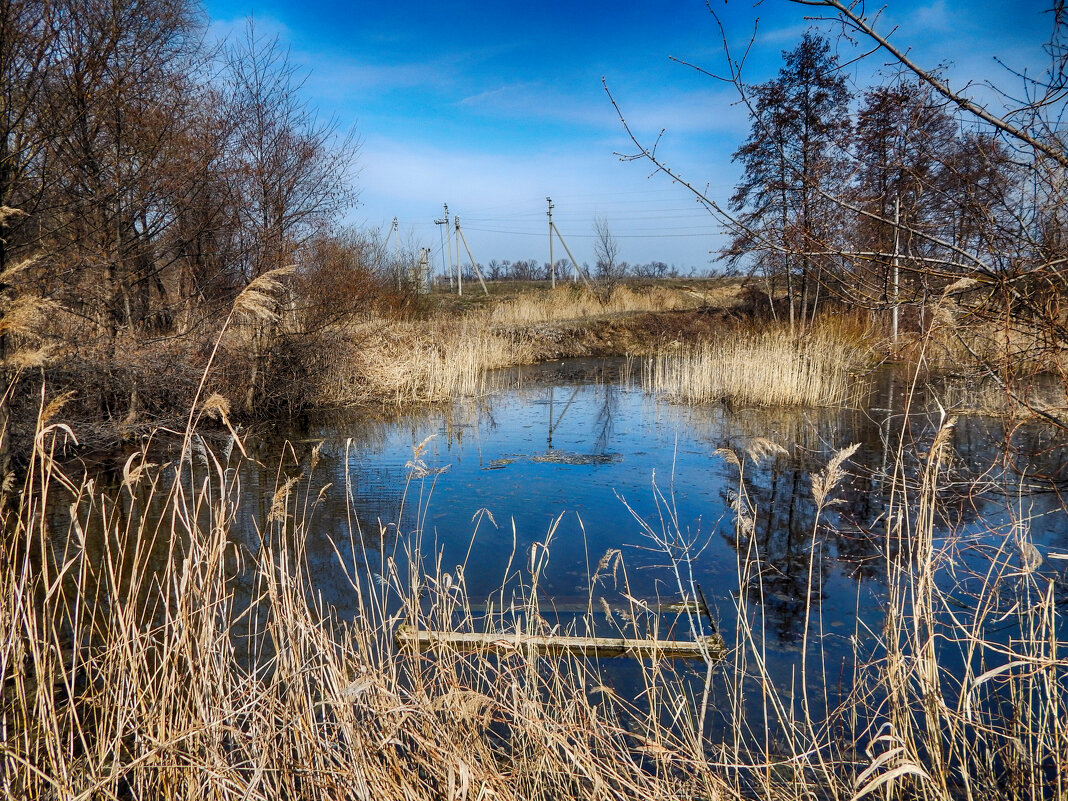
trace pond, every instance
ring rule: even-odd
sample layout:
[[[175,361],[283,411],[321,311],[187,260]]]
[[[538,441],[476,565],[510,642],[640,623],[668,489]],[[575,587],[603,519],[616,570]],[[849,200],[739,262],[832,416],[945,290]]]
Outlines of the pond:
[[[531,557],[547,558],[535,590],[550,626],[590,608],[591,578],[603,632],[613,630],[611,609],[633,597],[652,605],[680,600],[692,577],[728,647],[738,642],[740,612],[763,635],[768,674],[784,697],[796,697],[803,680],[811,683],[820,707],[839,702],[824,686],[827,672],[839,672],[881,632],[888,590],[887,515],[892,488],[914,494],[926,453],[942,420],[937,397],[908,399],[907,375],[880,374],[867,409],[731,409],[721,404],[693,408],[661,402],[632,384],[627,363],[578,361],[503,372],[500,390],[487,397],[423,410],[392,419],[326,421],[289,438],[293,448],[278,468],[279,443],[264,440],[259,446],[260,468],[249,465],[241,483],[252,513],[239,516],[238,529],[252,548],[280,474],[299,474],[317,444],[321,460],[310,477],[311,521],[306,548],[315,590],[344,618],[356,609],[351,577],[372,583],[418,556],[424,566],[465,582],[470,608],[529,594]],[[1068,552],[1068,519],[1056,490],[1066,463],[1064,445],[1044,427],[1006,427],[994,418],[961,416],[953,427],[950,455],[936,500],[935,547],[954,563],[945,575],[946,589],[966,605],[971,577],[982,576],[998,553],[1013,567],[1023,538],[1044,558],[1037,568],[1064,601],[1066,561],[1048,557]],[[838,449],[859,443],[821,516],[817,516],[811,481]],[[801,644],[806,630],[819,644],[822,670],[802,677]],[[611,680],[627,685],[627,660],[608,660]],[[664,633],[689,637],[678,619],[666,615]],[[745,454],[771,450],[759,462]],[[752,524],[738,525],[739,510]]]

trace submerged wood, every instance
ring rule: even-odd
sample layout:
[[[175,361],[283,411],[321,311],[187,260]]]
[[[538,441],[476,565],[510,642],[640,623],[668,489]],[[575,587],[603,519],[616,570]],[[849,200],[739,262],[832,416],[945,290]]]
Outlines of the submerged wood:
[[[398,646],[422,652],[437,646],[446,647],[459,652],[496,651],[501,652],[531,649],[539,655],[556,655],[569,654],[604,657],[619,656],[694,659],[709,657],[715,660],[723,658],[725,648],[722,638],[715,636],[705,637],[697,641],[688,641],[547,635],[531,635],[519,633],[491,633],[418,630],[404,624],[395,632]]]

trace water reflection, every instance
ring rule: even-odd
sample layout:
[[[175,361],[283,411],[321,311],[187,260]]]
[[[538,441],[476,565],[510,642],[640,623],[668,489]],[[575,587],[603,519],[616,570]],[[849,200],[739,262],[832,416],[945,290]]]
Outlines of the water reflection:
[[[280,482],[305,470],[308,452],[320,441],[322,462],[304,490],[313,499],[325,489],[306,547],[325,599],[343,611],[353,591],[347,579],[337,581],[339,558],[353,575],[372,575],[409,552],[439,558],[445,570],[464,569],[473,599],[493,594],[532,547],[553,530],[550,562],[541,586],[547,597],[582,597],[599,560],[610,549],[621,548],[631,571],[632,591],[651,597],[674,591],[671,560],[654,548],[630,509],[656,529],[663,523],[652,484],[670,498],[679,528],[696,538],[713,537],[691,565],[730,634],[737,597],[760,604],[769,634],[785,649],[802,639],[806,606],[814,602],[827,625],[855,625],[858,618],[878,627],[886,568],[888,510],[892,492],[915,493],[925,455],[942,420],[937,405],[916,401],[907,406],[908,382],[888,373],[867,410],[728,410],[719,405],[691,408],[663,404],[616,380],[620,366],[567,364],[562,373],[545,366],[505,376],[511,388],[489,397],[411,413],[394,420],[325,420],[305,431],[283,452],[277,443],[263,442],[242,477],[245,506],[238,528],[251,543]],[[1038,493],[1025,477],[1033,469],[1055,474],[1065,447],[1043,428],[1021,426],[1009,431],[992,418],[960,417],[954,432],[954,458],[938,495],[939,537],[1003,539],[1012,524],[1009,512],[1026,492],[1028,514],[1045,521],[1033,538],[1040,550],[1065,544],[1065,518],[1053,493]],[[773,440],[786,452],[757,464],[746,461],[743,490],[752,506],[753,528],[741,537],[734,524],[739,470],[714,453],[721,447],[741,453],[758,437]],[[810,480],[838,448],[860,442],[829,510],[817,521]],[[737,562],[754,552],[761,566],[739,587]],[[417,460],[421,469],[413,471],[413,448],[429,438]],[[1018,446],[1014,453],[1001,447],[1005,440]],[[1033,453],[1026,472],[1020,460]]]

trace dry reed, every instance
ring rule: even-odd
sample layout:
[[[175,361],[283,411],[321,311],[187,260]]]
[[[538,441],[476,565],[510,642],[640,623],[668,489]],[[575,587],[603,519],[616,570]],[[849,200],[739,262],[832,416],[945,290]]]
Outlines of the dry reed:
[[[492,370],[529,361],[529,355],[523,346],[497,334],[473,321],[438,320],[427,323],[389,321],[378,319],[363,324],[346,332],[345,339],[337,342],[336,366],[321,377],[316,396],[322,405],[340,406],[373,402],[399,404],[425,403],[486,394],[492,387],[490,379]]]
[[[48,454],[66,430],[42,423],[27,483],[3,543],[0,576],[0,670],[4,691],[0,720],[0,790],[7,798],[308,799],[414,799],[719,798],[726,785],[704,761],[699,739],[669,721],[657,704],[640,708],[601,686],[594,665],[580,658],[540,658],[520,649],[509,655],[399,652],[391,634],[400,623],[429,627],[472,627],[461,571],[423,570],[417,534],[405,553],[390,552],[384,536],[352,531],[347,545],[339,540],[339,575],[348,578],[359,611],[343,623],[318,599],[303,548],[319,497],[310,497],[308,476],[283,481],[254,541],[239,544],[233,539],[241,472],[200,444],[185,460],[160,466],[149,462],[147,448],[130,456],[122,485],[111,492],[63,476]],[[541,626],[536,589],[548,555],[550,534],[532,556],[517,600],[501,594],[501,611],[482,622],[502,632]],[[668,698],[683,698],[669,669],[658,668],[653,679]],[[378,561],[378,581],[343,566]],[[58,529],[55,507],[69,508],[69,525]],[[319,458],[314,450],[304,464],[309,475]]]
[[[855,399],[852,375],[863,363],[865,348],[854,336],[831,325],[820,324],[800,336],[791,336],[784,327],[726,332],[722,337],[692,345],[683,345],[649,359],[642,374],[645,391],[663,395],[674,401],[696,404],[723,401],[752,406],[827,405],[847,404]]]
[[[890,470],[890,507],[882,518],[888,605],[881,630],[855,629],[852,669],[829,675],[815,593],[820,547],[818,517],[812,529],[801,658],[806,678],[844,682],[845,702],[819,719],[811,709],[807,680],[797,693],[780,690],[771,676],[764,607],[766,565],[754,535],[763,514],[749,495],[747,471],[784,450],[758,437],[743,451],[720,451],[736,472],[737,622],[731,658],[723,669],[708,662],[696,682],[657,660],[640,664],[641,698],[628,700],[602,684],[594,665],[574,657],[538,657],[520,648],[508,655],[398,652],[391,637],[399,624],[446,630],[540,631],[547,625],[536,603],[556,527],[507,570],[523,574],[516,590],[502,592],[486,618],[474,618],[461,565],[449,572],[424,560],[424,508],[414,509],[405,537],[355,530],[336,538],[339,574],[349,582],[357,611],[345,622],[324,606],[304,550],[321,496],[310,491],[318,449],[303,459],[304,476],[281,478],[251,540],[238,541],[239,448],[224,457],[197,443],[179,463],[152,464],[147,444],[127,460],[121,485],[110,490],[65,476],[52,456],[70,430],[43,409],[26,479],[0,544],[0,731],[0,789],[7,798],[322,799],[784,799],[1068,799],[1068,663],[1054,580],[1038,571],[1022,516],[981,572],[965,575],[935,535],[940,485],[951,455],[953,420],[947,419],[924,451],[919,477],[908,473],[903,452]],[[696,538],[678,524],[671,496],[655,491],[658,513],[642,530],[670,558],[679,594],[693,597]],[[816,510],[831,507],[853,450],[847,448],[833,457],[812,488]],[[712,744],[705,727],[714,682],[723,682],[731,726],[725,740]],[[608,552],[590,582],[618,573],[628,595],[626,568],[617,550]],[[967,580],[972,602],[963,608],[953,594]],[[410,464],[414,477],[425,474],[419,445]],[[210,397],[205,406],[223,416],[225,405]]]
[[[692,292],[661,287],[635,289],[625,286],[616,286],[607,297],[579,287],[563,286],[547,292],[529,292],[495,305],[490,312],[490,320],[497,325],[521,325],[590,318],[613,314],[648,312],[659,312],[676,309],[695,308],[703,302],[703,297]]]

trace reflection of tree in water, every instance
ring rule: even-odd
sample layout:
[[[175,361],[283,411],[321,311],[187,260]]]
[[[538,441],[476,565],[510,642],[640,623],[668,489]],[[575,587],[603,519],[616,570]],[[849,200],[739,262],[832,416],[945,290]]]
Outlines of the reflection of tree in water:
[[[892,493],[916,501],[925,459],[943,418],[923,411],[907,414],[902,411],[904,391],[891,383],[880,399],[886,404],[869,410],[745,410],[725,415],[714,409],[707,414],[710,444],[743,454],[750,443],[766,437],[786,447],[789,452],[758,464],[747,458],[745,469],[745,490],[752,508],[752,526],[740,534],[729,531],[724,534],[741,559],[747,554],[759,554],[759,569],[743,589],[753,603],[761,603],[770,628],[783,643],[800,639],[808,599],[817,604],[823,600],[825,582],[834,569],[860,582],[882,580],[886,574],[888,511]],[[1007,434],[998,423],[978,417],[960,417],[953,432],[954,457],[939,479],[936,515],[936,536],[948,537],[968,528],[990,530],[985,519],[999,511],[996,500],[1006,487],[1020,489],[1012,483],[1012,454],[1002,447]],[[833,492],[834,504],[825,510],[817,525],[811,475],[823,468],[836,449],[858,441],[862,446],[846,465],[847,475]],[[1014,434],[1022,451],[1035,446],[1053,468],[1051,454],[1063,454],[1063,445],[1040,429],[1018,429]],[[892,539],[891,559],[909,559],[908,540]],[[736,485],[723,494],[728,505],[733,504]]]
[[[592,390],[596,400],[591,402],[589,387],[582,384],[564,387],[565,393],[558,404],[554,386],[548,388],[547,448],[551,451],[554,447],[553,438],[558,428],[563,424],[577,397],[583,392],[582,415],[589,415],[589,406],[593,405],[596,410],[589,428],[592,438],[591,455],[605,455],[615,430],[614,423],[618,407],[621,388],[618,384],[597,384]]]
[[[602,455],[606,453],[614,431],[614,422],[618,405],[618,400],[620,388],[617,384],[604,384],[599,389],[601,397],[593,429],[595,434],[593,449],[594,454]]]
[[[780,643],[800,640],[807,600],[818,603],[823,597],[822,588],[828,567],[820,552],[821,544],[817,539],[815,551],[812,546],[814,508],[805,476],[809,468],[805,460],[776,456],[763,469],[750,464],[746,474],[746,492],[753,509],[752,525],[726,535],[743,560],[749,555],[758,562],[744,591],[753,602],[760,603]],[[810,568],[812,587],[809,597]]]

